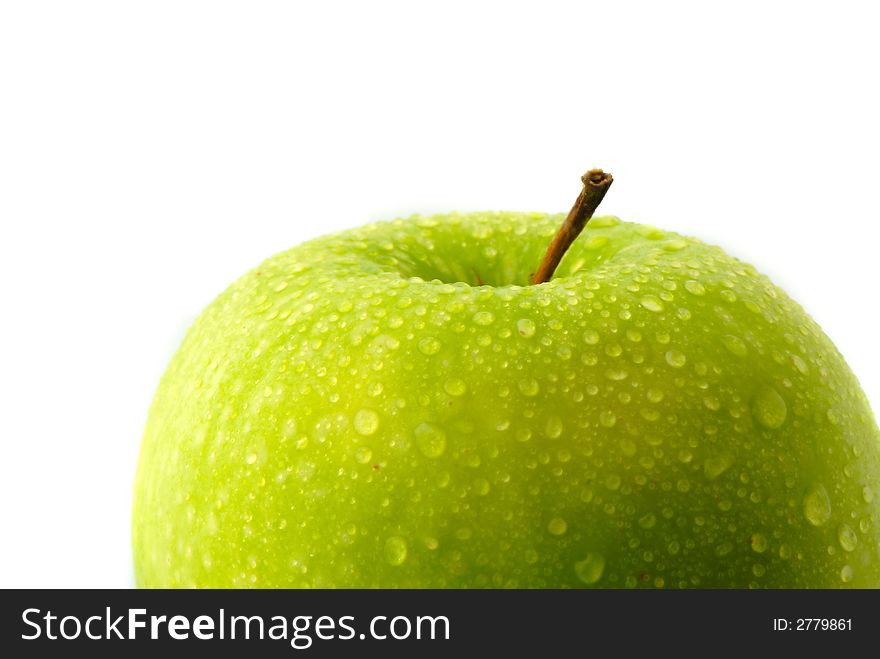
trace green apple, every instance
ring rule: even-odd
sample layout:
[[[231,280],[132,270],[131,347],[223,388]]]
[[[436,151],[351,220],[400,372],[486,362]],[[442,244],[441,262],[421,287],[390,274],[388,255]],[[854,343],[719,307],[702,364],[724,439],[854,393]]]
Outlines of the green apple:
[[[232,285],[207,308],[191,328],[160,384],[149,414],[136,481],[133,538],[137,583],[151,587],[879,587],[880,580],[880,433],[861,387],[835,347],[802,308],[750,266],[699,240],[609,217],[596,217],[564,256],[553,280],[534,286],[529,280],[564,216],[494,212],[417,217],[377,223],[314,240],[272,257]]]

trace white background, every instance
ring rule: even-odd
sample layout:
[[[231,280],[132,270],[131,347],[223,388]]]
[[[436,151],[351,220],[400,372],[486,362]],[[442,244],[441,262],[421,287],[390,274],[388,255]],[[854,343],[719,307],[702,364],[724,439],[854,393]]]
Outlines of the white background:
[[[190,320],[225,286],[267,256],[320,233],[405,214],[460,209],[567,210],[579,188],[578,175],[591,166],[603,166],[616,176],[602,211],[702,237],[755,264],[804,304],[846,356],[875,406],[880,406],[880,348],[878,344],[880,126],[878,17],[871,2],[477,2],[121,2],[43,2],[33,0],[0,4],[0,514],[0,587],[130,586],[130,495],[142,427],[157,379]]]

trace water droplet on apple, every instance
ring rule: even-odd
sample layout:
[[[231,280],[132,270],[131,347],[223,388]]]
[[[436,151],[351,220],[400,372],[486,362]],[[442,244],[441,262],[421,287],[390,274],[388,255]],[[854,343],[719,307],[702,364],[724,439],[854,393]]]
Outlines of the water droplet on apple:
[[[609,243],[608,236],[589,236],[584,243],[584,249],[591,249],[589,250],[601,249]]]
[[[708,409],[714,411],[718,411],[721,406],[721,402],[717,396],[706,396],[703,400],[704,406]]]
[[[526,338],[531,337],[535,334],[536,328],[535,322],[530,319],[524,318],[518,320],[516,324],[519,335]]]
[[[684,285],[685,289],[692,294],[697,296],[701,296],[705,295],[706,291],[705,287],[699,281],[693,280],[687,280]]]
[[[874,495],[872,488],[867,485],[863,487],[862,494],[863,498],[866,503],[870,503],[873,501]]]
[[[528,397],[532,397],[537,395],[540,389],[538,382],[533,378],[526,378],[528,379],[523,379],[518,382],[518,387],[521,394]]]
[[[384,388],[381,382],[373,382],[368,385],[367,390],[368,395],[372,397],[377,397],[382,394]]]
[[[444,391],[451,396],[462,396],[467,390],[467,384],[462,380],[454,377],[453,379],[447,380],[444,385]]]
[[[787,405],[785,401],[777,391],[772,386],[763,386],[752,399],[751,408],[752,413],[756,421],[762,426],[769,429],[778,429],[785,423],[787,416]]]
[[[624,369],[609,369],[605,372],[605,376],[610,380],[615,381],[622,381],[628,377],[628,371]]]
[[[439,352],[441,345],[440,341],[433,337],[423,337],[418,343],[418,347],[419,351],[426,355],[433,355]]]
[[[493,323],[495,318],[494,313],[487,311],[480,311],[474,314],[473,319],[476,324],[482,326],[487,326]]]
[[[806,374],[809,372],[809,368],[805,360],[798,355],[792,355],[792,362],[798,371],[802,374]]]
[[[406,540],[399,536],[391,536],[386,541],[384,551],[385,558],[388,563],[393,566],[398,566],[403,564],[407,558],[408,548]]]
[[[367,436],[375,433],[379,425],[379,417],[377,413],[371,410],[363,409],[355,413],[354,422],[354,428],[359,434]]]
[[[840,579],[843,583],[847,583],[851,582],[854,576],[853,568],[849,565],[844,565],[840,572]]]
[[[605,346],[605,353],[609,356],[614,357],[619,357],[622,353],[622,348],[620,344],[615,342],[611,342]]]
[[[831,502],[826,488],[820,483],[814,483],[808,489],[803,500],[803,513],[808,522],[815,526],[822,526],[830,519],[831,513]]]
[[[604,411],[599,414],[599,419],[602,426],[609,428],[613,427],[616,423],[617,419],[616,415],[610,411]]]
[[[491,488],[490,484],[485,478],[479,478],[474,481],[474,491],[477,495],[484,496],[488,494]]]
[[[652,513],[648,513],[643,516],[639,518],[638,522],[639,526],[645,529],[653,528],[656,524],[656,516]]]
[[[660,299],[652,295],[646,295],[641,298],[640,302],[641,306],[650,311],[655,312],[660,312],[664,310],[664,304]]]
[[[255,464],[257,460],[257,455],[254,453],[250,453],[246,456],[245,460],[246,464],[251,465]]]
[[[838,530],[838,539],[841,546],[846,552],[850,552],[854,551],[858,542],[858,537],[854,530],[846,524],[842,524]]]
[[[675,368],[681,368],[686,364],[687,360],[686,356],[680,351],[672,349],[666,352],[665,357],[666,362],[671,366]]]
[[[547,419],[545,427],[545,435],[551,439],[555,439],[561,436],[564,428],[562,420],[557,416],[552,416]]]
[[[583,332],[582,337],[583,341],[589,345],[595,345],[599,342],[600,336],[596,330],[592,329],[587,329]]]
[[[563,518],[557,517],[550,520],[547,527],[549,532],[553,535],[559,536],[564,534],[567,529],[567,522]]]
[[[621,484],[621,479],[619,475],[611,473],[607,475],[604,480],[605,486],[610,490],[615,491],[619,489]]]
[[[750,541],[750,545],[752,550],[757,553],[763,553],[767,550],[768,546],[768,542],[766,536],[759,532],[757,532],[751,535]]]
[[[658,403],[662,401],[664,397],[664,392],[655,388],[651,388],[646,391],[646,396],[649,401],[654,403]]]
[[[369,448],[364,446],[360,446],[355,450],[354,455],[356,461],[361,464],[366,464],[371,460],[372,456],[372,452]]]
[[[724,473],[733,463],[732,457],[727,454],[721,454],[707,458],[704,463],[704,476],[710,480],[714,480]]]
[[[731,553],[733,549],[732,543],[728,542],[724,542],[716,547],[715,552],[716,556],[721,557],[725,556]]]
[[[606,228],[616,226],[622,223],[619,217],[613,216],[599,216],[590,220],[587,231],[597,228]]]
[[[418,425],[414,431],[416,443],[419,449],[426,457],[433,458],[439,457],[445,452],[447,440],[445,432],[440,428],[430,423],[425,422]]]
[[[472,536],[472,529],[465,527],[459,529],[455,531],[455,537],[460,540],[469,540]]]
[[[584,584],[591,585],[597,583],[601,578],[604,572],[605,566],[605,558],[601,554],[594,552],[589,552],[583,560],[574,564],[574,569],[577,576]]]
[[[741,357],[746,356],[748,350],[746,344],[738,337],[734,335],[726,335],[722,338],[722,342],[726,349],[733,354]]]
[[[673,252],[682,250],[686,247],[688,243],[684,240],[680,239],[674,239],[670,240],[663,244],[663,249],[667,251]]]

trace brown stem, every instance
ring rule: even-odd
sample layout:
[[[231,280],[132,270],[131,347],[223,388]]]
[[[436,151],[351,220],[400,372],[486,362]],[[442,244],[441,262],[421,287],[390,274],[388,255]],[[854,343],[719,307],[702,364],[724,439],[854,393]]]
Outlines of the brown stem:
[[[600,169],[592,169],[582,176],[583,188],[568,215],[550,244],[537,270],[532,279],[532,284],[540,284],[550,280],[567,250],[582,231],[602,200],[613,181],[611,174],[604,172]]]

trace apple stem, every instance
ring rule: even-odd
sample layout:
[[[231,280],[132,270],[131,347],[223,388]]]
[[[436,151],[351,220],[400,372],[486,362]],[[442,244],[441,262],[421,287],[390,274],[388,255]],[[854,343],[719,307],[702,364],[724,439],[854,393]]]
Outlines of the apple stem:
[[[583,188],[568,215],[548,247],[536,273],[532,276],[532,283],[536,285],[550,280],[563,257],[569,248],[585,227],[604,197],[613,180],[612,176],[600,169],[592,169],[582,176]]]

